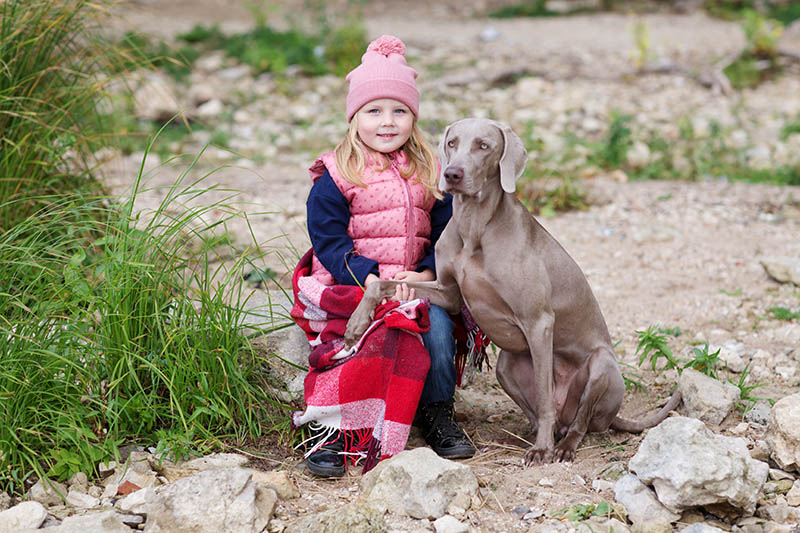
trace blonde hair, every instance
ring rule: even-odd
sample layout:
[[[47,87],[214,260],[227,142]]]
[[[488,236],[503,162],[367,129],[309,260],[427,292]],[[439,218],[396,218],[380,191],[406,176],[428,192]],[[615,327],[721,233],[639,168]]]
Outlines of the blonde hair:
[[[401,148],[407,157],[407,163],[405,167],[399,169],[400,175],[407,180],[416,173],[417,179],[426,189],[426,195],[431,194],[440,200],[443,196],[437,189],[438,173],[438,165],[436,153],[429,143],[425,139],[415,119],[410,137]],[[336,166],[341,176],[347,181],[355,185],[367,188],[361,177],[366,166],[374,156],[381,158],[383,163],[380,170],[389,168],[390,162],[386,155],[372,150],[363,143],[358,134],[358,118],[356,114],[352,119],[345,137],[335,149]]]

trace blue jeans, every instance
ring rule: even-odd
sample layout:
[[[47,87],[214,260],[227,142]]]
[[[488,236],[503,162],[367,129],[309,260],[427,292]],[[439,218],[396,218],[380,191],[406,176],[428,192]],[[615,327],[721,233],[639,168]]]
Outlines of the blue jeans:
[[[430,322],[430,330],[422,335],[424,345],[430,355],[430,361],[431,365],[420,397],[419,404],[424,405],[431,403],[451,400],[454,395],[457,375],[454,361],[455,349],[455,341],[453,334],[455,326],[448,313],[439,306],[431,305],[429,310]]]

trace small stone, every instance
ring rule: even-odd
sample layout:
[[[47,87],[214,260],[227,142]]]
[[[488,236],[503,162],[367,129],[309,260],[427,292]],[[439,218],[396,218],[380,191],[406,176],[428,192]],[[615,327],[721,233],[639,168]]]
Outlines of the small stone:
[[[796,480],[793,484],[791,489],[787,492],[786,496],[787,500],[787,504],[791,506],[796,507],[800,506],[800,480]]]
[[[77,508],[85,509],[98,508],[101,504],[99,499],[82,492],[76,491],[71,489],[68,493],[66,499],[67,504]]]
[[[0,492],[0,511],[3,511],[11,507],[11,497],[5,492]]]
[[[44,521],[47,515],[47,511],[41,503],[32,501],[27,501],[0,512],[0,531],[11,533],[22,530],[38,529]]]
[[[510,512],[518,518],[522,517],[530,511],[530,508],[526,506],[515,506]]]
[[[544,514],[544,510],[540,508],[533,508],[530,512],[526,513],[522,518],[524,520],[533,520],[542,517]]]
[[[40,480],[29,489],[28,494],[29,500],[37,501],[46,507],[51,507],[63,504],[63,498],[66,497],[68,491],[66,485],[52,480],[46,483]]]
[[[88,489],[88,478],[86,474],[82,472],[77,472],[71,476],[67,482],[67,486],[71,489],[77,491],[85,493]]]
[[[550,488],[554,486],[554,481],[548,478],[543,478],[539,480],[538,485],[543,487],[547,487]]]
[[[602,479],[597,479],[592,482],[592,487],[595,491],[600,492],[607,490],[613,489],[615,483]]]
[[[793,475],[780,469],[774,468],[769,468],[769,478],[773,480],[793,480],[796,478]]]
[[[758,401],[753,406],[745,415],[745,419],[748,423],[761,426],[765,426],[768,424],[772,406],[766,401]]]
[[[793,484],[793,480],[787,479],[781,479],[783,480],[772,481],[768,481],[764,484],[763,491],[766,494],[781,494],[786,493],[792,488]]]
[[[120,485],[117,490],[117,494],[124,496],[136,491],[140,490],[142,488],[135,484],[131,482],[126,480]]]
[[[469,529],[468,525],[463,523],[451,516],[446,515],[439,518],[433,522],[435,533],[468,533]]]
[[[791,512],[791,508],[786,505],[770,505],[757,508],[756,515],[773,522],[782,523],[786,522]]]

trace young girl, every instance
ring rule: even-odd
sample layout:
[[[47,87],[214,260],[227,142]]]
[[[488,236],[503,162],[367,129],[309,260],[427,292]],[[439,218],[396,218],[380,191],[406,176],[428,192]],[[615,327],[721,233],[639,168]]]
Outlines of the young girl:
[[[309,170],[314,182],[307,201],[308,230],[313,249],[309,274],[325,287],[340,286],[366,287],[375,280],[430,281],[436,279],[434,246],[451,216],[451,198],[437,191],[438,163],[435,154],[417,127],[419,95],[415,82],[417,72],[406,64],[404,43],[393,36],[382,36],[370,44],[359,66],[348,74],[349,90],[346,101],[346,114],[349,126],[346,136],[334,151],[321,156]],[[429,311],[430,329],[421,336],[430,357],[430,369],[424,379],[415,423],[421,427],[426,442],[441,456],[451,458],[471,457],[476,451],[455,421],[453,399],[456,382],[454,324],[443,308],[432,306]],[[313,473],[323,476],[342,476],[346,470],[342,451],[351,435],[346,431],[338,431],[307,457],[307,466]],[[414,293],[404,284],[399,286],[394,301],[414,300]]]

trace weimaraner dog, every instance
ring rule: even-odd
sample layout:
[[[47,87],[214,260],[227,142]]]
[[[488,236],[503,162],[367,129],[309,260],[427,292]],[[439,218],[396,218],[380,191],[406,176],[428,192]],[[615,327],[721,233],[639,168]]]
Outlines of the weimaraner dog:
[[[610,428],[637,433],[662,421],[681,400],[677,392],[660,411],[646,420],[634,422],[617,417],[625,389],[604,318],[583,272],[558,242],[535,220],[515,195],[516,182],[526,166],[527,154],[522,141],[508,126],[486,119],[463,119],[448,126],[439,147],[442,170],[438,188],[454,194],[452,218],[436,245],[437,281],[407,284],[420,296],[457,314],[464,303],[483,332],[501,349],[495,372],[499,382],[528,418],[537,438],[525,456],[526,464],[573,460],[578,446],[587,431],[604,431]],[[372,282],[348,324],[345,339],[352,346],[369,325],[374,307],[384,298],[395,294],[397,281]]]

